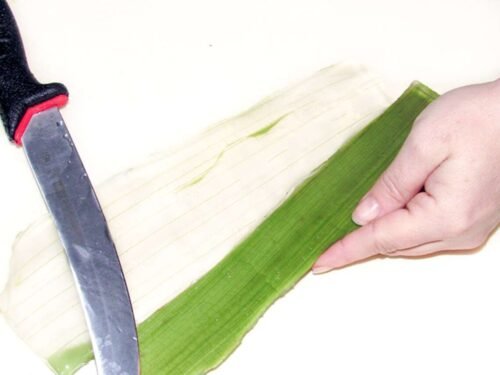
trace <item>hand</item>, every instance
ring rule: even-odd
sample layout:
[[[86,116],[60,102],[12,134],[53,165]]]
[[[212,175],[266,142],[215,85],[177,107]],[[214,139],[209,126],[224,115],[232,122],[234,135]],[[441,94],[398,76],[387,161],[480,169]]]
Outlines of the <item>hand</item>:
[[[379,254],[387,256],[420,256],[447,250],[462,250],[475,248],[483,244],[500,222],[500,79],[493,82],[459,88],[444,94],[426,108],[416,120],[408,137],[396,158],[358,205],[353,214],[353,220],[362,227],[352,232],[329,248],[316,262],[313,268],[313,273],[320,273],[347,265]]]

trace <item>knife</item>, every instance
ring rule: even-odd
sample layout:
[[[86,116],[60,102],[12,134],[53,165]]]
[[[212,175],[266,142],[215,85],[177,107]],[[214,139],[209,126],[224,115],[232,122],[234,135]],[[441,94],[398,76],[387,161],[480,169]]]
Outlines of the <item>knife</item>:
[[[138,340],[135,321],[128,291],[117,253],[104,216],[90,181],[59,110],[68,100],[68,90],[60,83],[41,84],[35,79],[28,66],[20,34],[13,15],[6,1],[0,0],[0,115],[10,140],[23,148],[48,209],[54,220],[76,284],[91,339],[98,375],[135,375],[140,373]]]

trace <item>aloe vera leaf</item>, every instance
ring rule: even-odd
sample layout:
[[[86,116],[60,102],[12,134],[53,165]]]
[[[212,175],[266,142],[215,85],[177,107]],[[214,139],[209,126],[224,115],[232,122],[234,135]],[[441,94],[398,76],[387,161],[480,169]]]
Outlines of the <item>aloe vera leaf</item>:
[[[415,118],[438,95],[420,83],[413,83],[395,103],[358,135],[339,150],[283,204],[275,211],[250,235],[214,268],[195,284],[149,318],[139,328],[143,374],[201,374],[215,367],[234,350],[244,335],[272,303],[286,292],[307,273],[314,261],[329,245],[357,227],[351,220],[351,214],[357,203],[394,158],[407,135]]]

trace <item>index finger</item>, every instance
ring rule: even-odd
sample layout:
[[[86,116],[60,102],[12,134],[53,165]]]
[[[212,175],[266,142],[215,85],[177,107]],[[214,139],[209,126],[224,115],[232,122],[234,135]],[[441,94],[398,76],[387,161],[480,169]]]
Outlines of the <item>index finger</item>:
[[[377,219],[362,227],[352,232],[330,247],[326,252],[322,254],[313,266],[313,273],[322,273],[334,268],[339,268],[379,254],[388,255],[397,251],[414,247],[441,239],[440,231],[435,219],[436,215],[433,215],[435,204],[434,199],[428,194],[423,192],[416,195],[409,205]]]

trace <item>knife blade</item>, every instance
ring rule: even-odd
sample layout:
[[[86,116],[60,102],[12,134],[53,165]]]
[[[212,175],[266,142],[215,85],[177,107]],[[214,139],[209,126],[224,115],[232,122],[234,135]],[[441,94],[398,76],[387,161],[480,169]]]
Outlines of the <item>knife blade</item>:
[[[10,140],[22,146],[49,211],[53,218],[77,287],[91,339],[98,375],[135,375],[140,373],[139,352],[135,319],[123,271],[103,213],[91,183],[61,114],[59,108],[66,104],[68,95],[66,88],[58,83],[42,85],[34,78],[28,66],[18,28],[10,8],[5,0],[0,0],[0,114]]]

